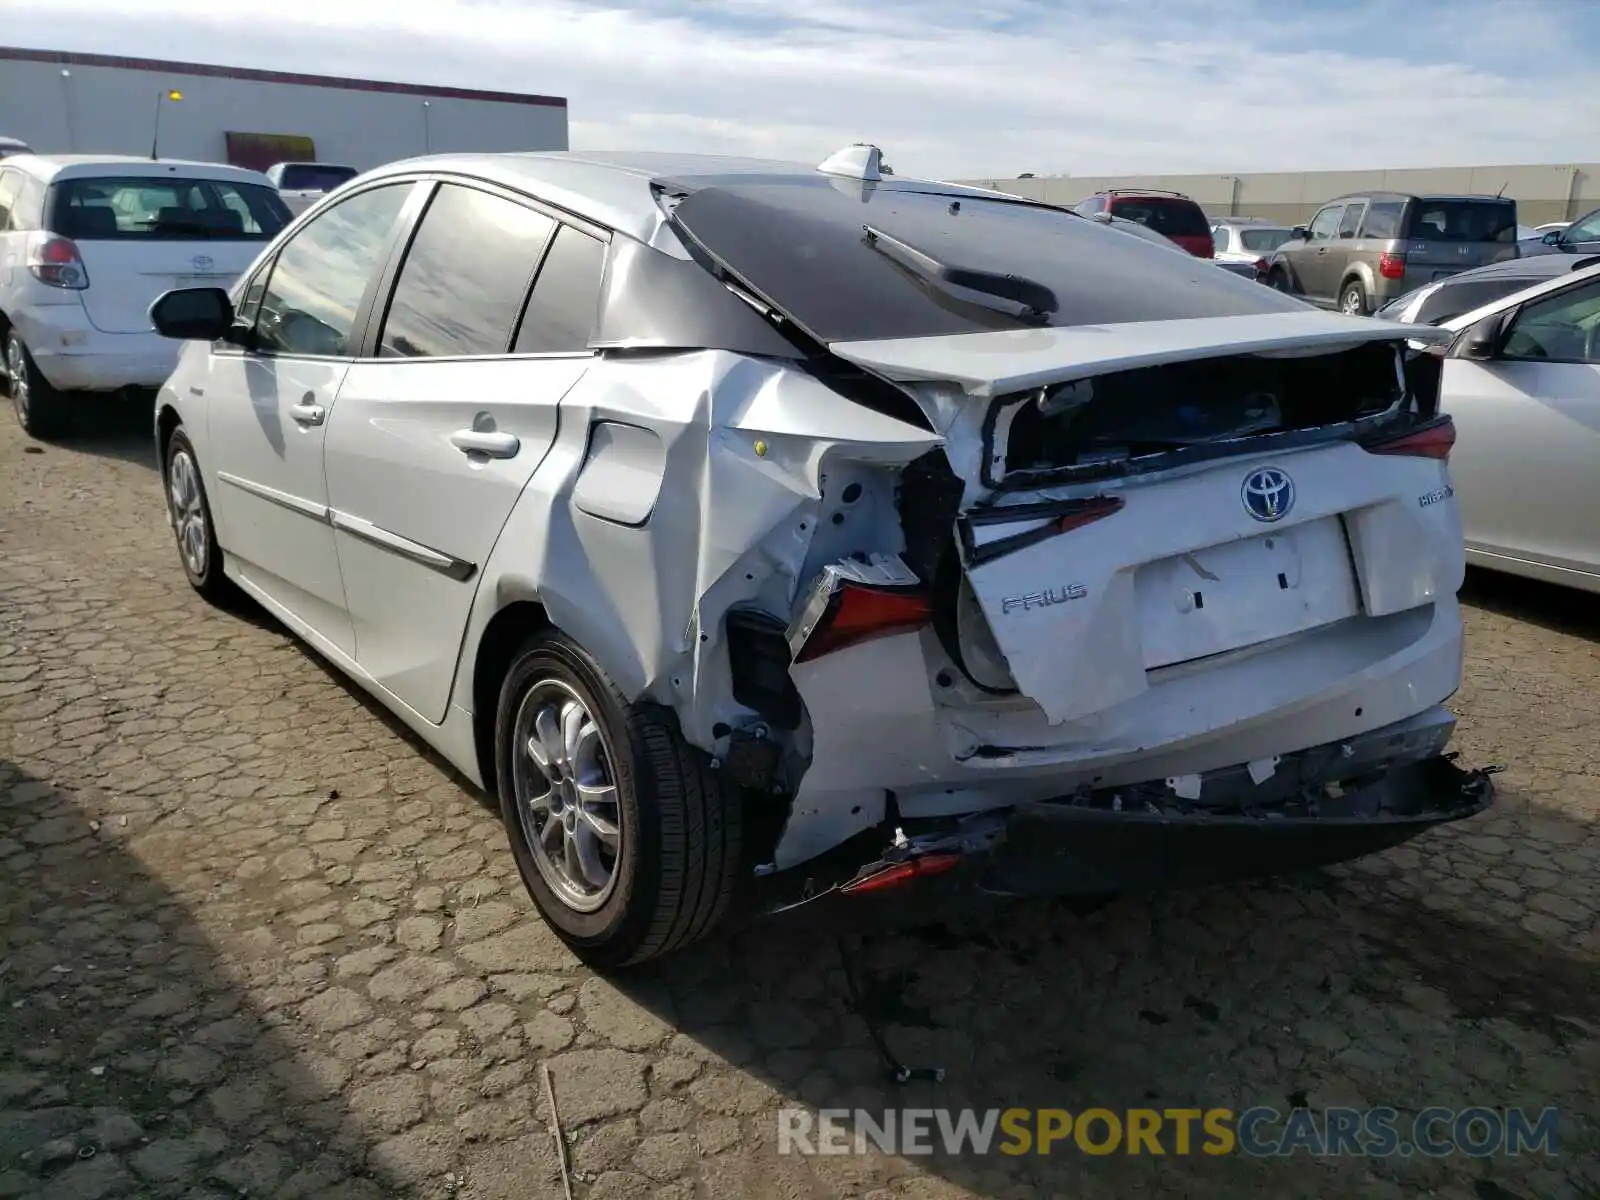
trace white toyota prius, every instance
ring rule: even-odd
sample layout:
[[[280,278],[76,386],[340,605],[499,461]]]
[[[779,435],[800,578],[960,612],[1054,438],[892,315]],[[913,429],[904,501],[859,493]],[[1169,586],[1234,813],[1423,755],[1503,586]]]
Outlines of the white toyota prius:
[[[1446,469],[1454,432],[1406,341],[1418,328],[1328,313],[1057,208],[975,189],[888,176],[874,147],[851,146],[821,165],[642,155],[524,154],[413,159],[366,174],[299,217],[232,290],[175,289],[151,308],[159,332],[189,342],[155,406],[161,459],[180,558],[193,586],[213,600],[241,588],[497,798],[521,876],[547,921],[581,954],[601,966],[641,961],[683,947],[735,913],[873,905],[872,896],[1096,894],[1313,866],[1382,848],[1490,804],[1490,780],[1447,754],[1462,663],[1462,537]]]

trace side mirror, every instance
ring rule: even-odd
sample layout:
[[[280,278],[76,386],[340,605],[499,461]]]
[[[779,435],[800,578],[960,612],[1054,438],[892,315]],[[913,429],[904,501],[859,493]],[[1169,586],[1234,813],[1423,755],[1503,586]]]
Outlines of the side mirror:
[[[1100,223],[1110,225],[1113,219],[1112,214],[1106,211],[1101,211],[1092,214],[1091,219]]]
[[[219,288],[186,288],[165,292],[150,306],[149,315],[152,325],[161,336],[178,340],[197,340],[214,341],[225,338],[233,327],[235,313],[227,292]]]
[[[1306,240],[1309,236],[1309,232],[1307,226],[1296,226],[1291,229],[1290,235],[1291,239],[1298,240]]]
[[[1555,246],[1561,244],[1562,238],[1563,230],[1550,230],[1544,234],[1540,240],[1544,245]]]
[[[1505,314],[1494,314],[1463,330],[1451,348],[1451,356],[1474,361],[1491,361],[1497,356],[1502,332],[1506,319]]]

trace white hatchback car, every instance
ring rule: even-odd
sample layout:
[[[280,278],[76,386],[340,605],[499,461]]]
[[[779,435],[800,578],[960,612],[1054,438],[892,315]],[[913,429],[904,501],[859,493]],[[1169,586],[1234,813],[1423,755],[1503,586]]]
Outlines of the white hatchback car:
[[[1330,314],[1063,210],[962,187],[880,175],[876,148],[852,147],[819,167],[711,158],[534,154],[431,157],[374,170],[298,218],[233,290],[174,290],[151,308],[162,333],[190,340],[154,414],[171,518],[188,578],[211,599],[239,586],[497,797],[520,873],[543,915],[578,952],[600,965],[643,960],[688,944],[728,915],[880,895],[1091,893],[1286,869],[1371,851],[1486,806],[1489,780],[1445,755],[1462,660],[1462,542],[1445,466],[1453,431],[1429,392],[1408,386],[1407,326]]]
[[[176,364],[176,347],[150,330],[148,305],[167,289],[196,284],[231,284],[290,219],[290,212],[263,174],[225,165],[106,156],[18,156],[0,162],[0,342],[4,347],[5,378],[19,422],[33,435],[48,436],[67,431],[74,415],[94,394],[158,388]]]

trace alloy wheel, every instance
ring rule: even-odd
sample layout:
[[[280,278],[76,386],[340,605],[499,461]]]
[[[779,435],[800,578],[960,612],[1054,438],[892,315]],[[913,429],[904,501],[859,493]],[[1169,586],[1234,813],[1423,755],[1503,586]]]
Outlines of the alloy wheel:
[[[193,457],[186,448],[178,448],[172,453],[168,468],[168,494],[173,526],[180,553],[191,575],[197,579],[204,577],[208,561],[208,530],[198,473]]]
[[[1362,315],[1363,309],[1361,293],[1354,287],[1346,289],[1344,293],[1341,308],[1346,315]]]
[[[14,409],[20,423],[26,427],[29,415],[30,389],[25,351],[20,340],[14,336],[7,339],[5,359],[7,380]]]
[[[617,788],[604,733],[583,700],[567,684],[549,679],[536,682],[523,698],[516,715],[512,738],[512,773],[517,812],[526,843],[542,879],[558,899],[576,912],[590,913],[602,907],[615,890],[624,832]]]

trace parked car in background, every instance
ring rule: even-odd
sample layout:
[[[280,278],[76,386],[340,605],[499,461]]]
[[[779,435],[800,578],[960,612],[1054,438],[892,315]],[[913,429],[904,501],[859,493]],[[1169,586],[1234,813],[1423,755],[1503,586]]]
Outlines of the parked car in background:
[[[1600,263],[1600,256],[1581,257],[1545,255],[1537,257],[1513,259],[1466,271],[1412,290],[1383,306],[1375,315],[1381,318],[1410,323],[1436,325],[1549,279]]]
[[[1266,274],[1268,285],[1355,316],[1369,314],[1404,292],[1470,268],[1518,256],[1516,201],[1494,196],[1419,196],[1385,192],[1369,192],[1338,197],[1323,205],[1316,214],[1270,257]]]
[[[1401,371],[1407,327],[1332,315],[1046,204],[881,173],[876,147],[853,147],[820,166],[656,154],[449,155],[386,165],[330,196],[273,244],[234,289],[174,289],[151,308],[157,329],[190,341],[156,405],[160,463],[182,567],[204,597],[241,587],[499,800],[512,854],[536,906],[563,939],[599,966],[647,960],[698,940],[730,913],[827,901],[848,906],[923,878],[991,894],[1098,893],[1297,868],[1389,846],[1489,803],[1488,780],[1444,758],[1461,667],[1461,537],[1448,490],[1449,423]]]
[[[47,437],[69,431],[76,411],[107,394],[159,387],[176,363],[176,347],[151,329],[148,305],[166,289],[193,284],[229,285],[291,218],[277,192],[260,173],[219,164],[104,156],[22,156],[0,161],[0,343],[4,344],[5,382],[17,419],[30,434]]]
[[[1533,227],[1534,231],[1541,236],[1553,232],[1558,232],[1568,227],[1572,222],[1562,221],[1546,222]]]
[[[1551,229],[1543,233],[1536,244],[1522,246],[1523,255],[1555,254],[1559,253],[1585,255],[1600,253],[1600,208],[1558,229]]]
[[[308,208],[323,196],[355,178],[359,173],[355,168],[345,165],[320,162],[285,162],[268,167],[267,176],[283,197],[291,212],[297,214]]]
[[[1451,472],[1470,563],[1600,593],[1600,420],[1600,259],[1592,261],[1450,319],[1441,326],[1456,335],[1441,363],[1440,402],[1455,422],[1459,437],[1451,461]]]
[[[32,154],[33,151],[28,144],[18,139],[4,136],[0,136],[0,159],[22,154]]]
[[[1232,273],[1254,279],[1265,275],[1268,256],[1288,239],[1292,231],[1291,227],[1251,218],[1225,218],[1211,224],[1215,263]]]
[[[1211,259],[1214,252],[1209,222],[1200,206],[1189,197],[1180,193],[1149,190],[1107,190],[1087,198],[1074,207],[1074,211],[1085,216],[1107,215],[1139,223],[1161,234],[1194,256]]]

